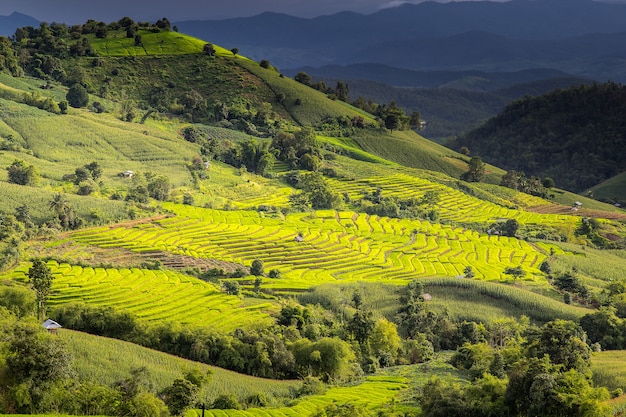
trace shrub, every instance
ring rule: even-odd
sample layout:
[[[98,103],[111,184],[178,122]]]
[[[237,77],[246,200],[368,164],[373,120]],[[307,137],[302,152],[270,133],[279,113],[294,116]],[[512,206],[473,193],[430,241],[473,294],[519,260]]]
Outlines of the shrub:
[[[210,408],[216,409],[220,409],[224,410],[228,409],[239,410],[242,408],[237,398],[232,394],[222,394],[215,399]]]
[[[80,108],[84,107],[88,104],[89,100],[89,96],[87,90],[80,84],[76,83],[70,87],[66,96],[67,101],[69,105],[75,108]]]

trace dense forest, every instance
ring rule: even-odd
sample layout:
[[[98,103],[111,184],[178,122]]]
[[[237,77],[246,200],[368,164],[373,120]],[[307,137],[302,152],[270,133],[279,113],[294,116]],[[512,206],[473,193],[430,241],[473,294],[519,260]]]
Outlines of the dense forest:
[[[453,141],[449,145],[456,149],[466,146],[473,155],[479,155],[486,161],[509,170],[521,171],[528,175],[553,178],[557,186],[579,193],[626,170],[626,155],[624,151],[626,144],[626,121],[623,116],[626,109],[626,87],[610,82],[601,84],[583,85],[565,90],[558,90],[536,98],[525,98],[509,104],[500,115],[490,120],[481,127]]]

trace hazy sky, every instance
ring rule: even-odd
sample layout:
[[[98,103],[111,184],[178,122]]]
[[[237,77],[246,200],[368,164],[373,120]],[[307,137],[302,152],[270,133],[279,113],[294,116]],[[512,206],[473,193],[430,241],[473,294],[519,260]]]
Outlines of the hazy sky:
[[[267,11],[281,12],[297,16],[310,17],[335,13],[340,11],[349,10],[364,13],[371,13],[383,8],[407,2],[418,3],[425,0],[404,1],[400,0],[207,0],[203,1],[197,0],[0,0],[0,15],[8,15],[15,11],[29,15],[39,20],[50,22],[56,21],[71,24],[82,23],[89,19],[109,22],[116,21],[125,16],[129,16],[135,20],[154,20],[165,17],[172,21],[196,19],[217,19],[255,15]]]

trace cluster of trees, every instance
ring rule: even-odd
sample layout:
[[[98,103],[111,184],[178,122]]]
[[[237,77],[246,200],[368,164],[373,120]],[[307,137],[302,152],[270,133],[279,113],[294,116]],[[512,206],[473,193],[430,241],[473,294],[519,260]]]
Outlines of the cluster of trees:
[[[156,85],[148,94],[148,103],[155,109],[161,111],[168,111],[182,115],[192,122],[210,122],[215,123],[222,127],[241,131],[256,137],[266,137],[272,134],[280,126],[280,122],[270,103],[254,103],[244,98],[239,97],[228,101],[217,100],[211,103],[205,97],[193,88],[185,92],[175,100],[166,88]]]
[[[102,173],[102,168],[98,162],[94,161],[94,162],[89,163],[75,169],[74,173],[64,175],[62,179],[65,181],[71,181],[77,188],[76,192],[80,195],[89,195],[99,190],[100,186],[99,180],[101,179]]]
[[[376,116],[380,124],[391,131],[398,130],[407,130],[411,128],[419,129],[421,125],[421,117],[418,112],[414,112],[409,116],[392,100],[389,105],[374,103],[371,99],[367,101],[361,96],[354,100],[351,104]],[[313,82],[311,76],[305,72],[300,72],[293,77],[296,81],[322,92],[328,95],[330,99],[335,99],[350,103],[349,96],[350,89],[348,84],[338,80],[334,89],[326,85],[324,81]],[[359,127],[358,121],[350,124]]]
[[[22,185],[33,186],[37,185],[39,179],[39,175],[38,171],[34,165],[28,165],[22,160],[16,160],[7,168],[8,182],[15,184]]]
[[[431,221],[437,221],[439,214],[435,208],[440,199],[439,194],[435,191],[429,191],[419,198],[415,197],[407,199],[403,199],[395,197],[389,197],[383,196],[383,190],[379,188],[367,194],[358,202],[359,210],[371,215],[385,216],[394,218],[427,219]]]
[[[602,403],[611,397],[606,388],[594,388],[591,376],[589,363],[591,352],[585,333],[579,325],[570,321],[556,320],[539,327],[512,320],[500,320],[493,324],[500,333],[497,339],[491,339],[481,332],[477,333],[477,341],[462,344],[451,360],[451,364],[466,373],[473,381],[465,385],[433,376],[425,385],[419,398],[425,416],[482,416],[489,415],[530,416],[603,416],[607,412]]]
[[[331,187],[320,172],[313,172],[302,175],[296,174],[288,178],[288,182],[300,190],[290,196],[289,200],[292,207],[297,210],[320,209],[340,209],[344,203],[344,199],[342,195],[335,191]]]
[[[342,81],[338,81],[335,88],[330,87],[326,85],[325,81],[319,81],[314,83],[310,75],[305,72],[299,72],[294,76],[295,81],[327,94],[329,98],[339,100],[346,102],[349,102],[349,85]]]
[[[536,177],[527,178],[525,173],[512,170],[502,176],[500,185],[516,190],[532,195],[544,198],[548,197],[548,194],[551,188],[555,186],[554,182],[551,178],[547,177],[543,179]]]
[[[13,213],[0,213],[0,271],[15,265],[19,262],[23,249],[23,242],[35,236],[39,230],[37,226],[33,221],[30,214],[30,208],[26,205],[21,205],[15,209]]]
[[[124,199],[130,201],[142,204],[148,203],[149,199],[152,198],[159,201],[164,201],[168,199],[171,191],[171,184],[169,178],[164,175],[160,175],[150,171],[143,173],[135,173],[131,178],[132,183]],[[121,198],[121,196],[115,193],[114,198]]]

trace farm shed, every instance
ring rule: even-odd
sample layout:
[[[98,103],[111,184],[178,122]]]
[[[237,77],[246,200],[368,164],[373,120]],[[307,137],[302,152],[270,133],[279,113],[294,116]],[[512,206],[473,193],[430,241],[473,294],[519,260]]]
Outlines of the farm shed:
[[[42,325],[48,332],[52,333],[56,333],[62,326],[58,323],[50,319],[47,319]]]

